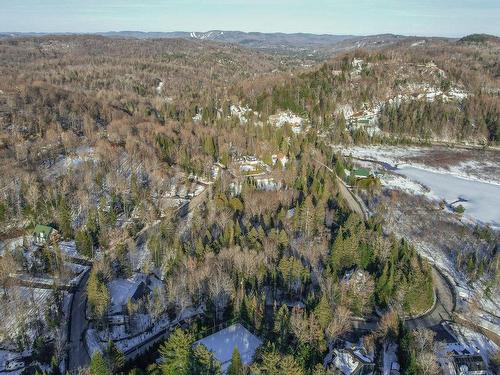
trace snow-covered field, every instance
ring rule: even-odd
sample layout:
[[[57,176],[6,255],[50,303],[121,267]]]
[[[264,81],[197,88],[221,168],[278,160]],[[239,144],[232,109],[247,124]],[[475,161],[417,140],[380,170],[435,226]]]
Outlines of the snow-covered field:
[[[216,359],[221,362],[223,371],[224,371],[228,368],[234,348],[237,347],[243,363],[247,365],[251,364],[257,348],[262,345],[262,341],[257,337],[252,334],[240,324],[235,324],[220,331],[214,334],[197,341],[194,345],[203,345],[209,350],[214,353]]]

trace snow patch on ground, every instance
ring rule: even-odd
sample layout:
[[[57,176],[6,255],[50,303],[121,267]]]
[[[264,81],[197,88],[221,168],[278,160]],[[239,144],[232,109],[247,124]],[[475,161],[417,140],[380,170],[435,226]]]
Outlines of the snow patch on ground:
[[[406,192],[410,194],[421,195],[425,195],[428,191],[420,184],[404,177],[396,174],[387,174],[380,175],[381,184],[385,187],[389,189],[396,190],[400,190]]]
[[[164,82],[163,81],[159,81],[158,86],[157,84],[156,91],[159,96],[162,92],[164,86]]]
[[[196,123],[200,123],[202,120],[202,115],[201,113],[197,113],[196,115],[192,117],[192,120]]]

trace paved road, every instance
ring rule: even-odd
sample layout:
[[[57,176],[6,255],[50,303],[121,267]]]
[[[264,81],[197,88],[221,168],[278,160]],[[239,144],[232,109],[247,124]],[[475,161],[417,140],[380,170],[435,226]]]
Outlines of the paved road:
[[[452,314],[455,308],[454,296],[452,287],[439,271],[433,267],[432,269],[433,275],[434,287],[436,295],[436,302],[432,309],[419,317],[406,319],[404,323],[407,329],[428,328],[432,328],[439,331],[439,325],[444,321],[451,320]],[[374,317],[369,321],[355,320],[352,321],[354,329],[364,331],[372,331],[378,329],[378,318]]]
[[[86,289],[87,282],[91,271],[87,271],[86,275],[81,280],[79,285],[74,294],[71,307],[69,340],[68,369],[71,374],[76,373],[78,369],[88,366],[90,359],[87,352],[84,341],[84,337],[88,324],[85,311],[86,311],[87,294]]]
[[[410,329],[423,328],[429,328],[434,327],[447,320],[451,320],[455,306],[454,293],[451,285],[437,269],[434,266],[432,269],[435,293],[436,293],[436,303],[431,311],[430,311],[423,316],[413,319],[409,319],[405,321],[406,327]]]
[[[363,204],[361,199],[354,194],[348,187],[346,184],[340,177],[336,176],[339,184],[339,191],[341,196],[345,200],[351,211],[356,213],[365,220],[368,220],[369,216],[368,210]],[[334,170],[329,167],[320,161],[314,158],[315,161],[326,169],[333,174],[335,174]]]
[[[351,210],[351,211],[355,212],[366,221],[369,217],[368,210],[359,202],[361,202],[360,198],[354,195],[345,183],[341,178],[337,177],[339,184],[339,191],[341,195]]]

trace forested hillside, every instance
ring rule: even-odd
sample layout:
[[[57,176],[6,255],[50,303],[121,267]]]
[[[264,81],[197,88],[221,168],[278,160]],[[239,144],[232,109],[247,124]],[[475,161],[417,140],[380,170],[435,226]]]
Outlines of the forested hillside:
[[[497,38],[483,44],[460,42],[441,42],[437,41],[420,44],[401,43],[396,47],[384,48],[369,52],[359,51],[339,56],[319,67],[315,67],[306,72],[261,80],[244,83],[237,93],[242,101],[265,117],[281,110],[290,110],[310,119],[313,127],[332,137],[335,142],[342,140],[343,131],[348,127],[354,141],[375,142],[383,140],[399,141],[410,140],[414,142],[437,141],[459,142],[464,141],[497,144],[500,140],[498,87],[500,73],[498,59],[500,46]],[[349,126],[350,122],[366,118],[373,119],[380,131],[373,137],[368,137],[363,128],[357,128],[354,132]]]
[[[86,363],[92,373],[115,373],[136,367],[134,361],[142,352],[137,340],[152,341],[158,332],[168,332],[171,340],[159,347],[163,362],[142,369],[148,374],[219,374],[220,367],[203,347],[192,347],[193,340],[229,322],[242,322],[263,340],[250,371],[257,374],[326,374],[322,362],[344,335],[354,332],[363,340],[369,358],[379,358],[385,341],[405,343],[411,374],[438,367],[432,346],[418,348],[404,328],[404,322],[432,310],[437,303],[431,265],[406,241],[387,231],[382,215],[368,211],[348,188],[361,189],[368,195],[380,192],[380,181],[373,175],[358,181],[352,163],[331,146],[339,143],[461,141],[490,145],[499,144],[499,46],[448,42],[412,47],[408,43],[367,52],[358,50],[339,56],[319,66],[304,67],[294,58],[272,56],[228,44],[181,40],[145,40],[47,36],[49,37],[0,40],[0,240],[0,287],[2,301],[0,315],[19,310],[19,314],[0,322],[0,345],[8,351],[30,351],[31,367],[57,373],[64,362],[71,371],[78,367],[79,347],[85,341],[93,360]],[[83,298],[85,324],[75,324],[67,317],[77,311],[66,298],[72,293]],[[45,304],[23,297],[26,289],[44,282],[49,285]],[[492,266],[483,271],[495,279],[499,268]],[[52,233],[57,231],[57,240],[44,238],[40,233]],[[379,130],[369,133],[364,125]]]

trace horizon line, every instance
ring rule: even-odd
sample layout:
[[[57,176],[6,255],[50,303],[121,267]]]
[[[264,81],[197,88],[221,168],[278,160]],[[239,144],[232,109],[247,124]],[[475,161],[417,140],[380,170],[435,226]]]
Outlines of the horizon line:
[[[500,36],[493,34],[478,32],[473,32],[468,34],[464,34],[460,36],[432,35],[416,35],[385,32],[370,34],[360,34],[340,33],[336,34],[332,33],[325,33],[303,32],[299,31],[295,32],[269,31],[271,32],[261,31],[224,30],[220,29],[212,29],[204,31],[188,31],[184,30],[164,31],[124,30],[90,31],[0,31],[0,34],[11,34],[26,35],[30,34],[47,35],[96,35],[114,33],[131,33],[154,34],[190,33],[228,32],[238,32],[248,34],[271,34],[294,35],[334,36],[357,37],[365,37],[387,35],[404,37],[427,38],[435,38],[458,39],[470,35],[490,35],[496,37],[500,37]]]

